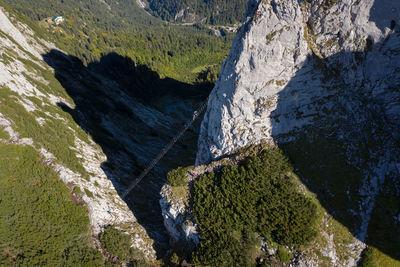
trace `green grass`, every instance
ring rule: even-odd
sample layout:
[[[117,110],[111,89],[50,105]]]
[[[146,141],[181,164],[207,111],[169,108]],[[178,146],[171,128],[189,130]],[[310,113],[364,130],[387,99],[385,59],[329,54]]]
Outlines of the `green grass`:
[[[190,192],[188,184],[181,186],[175,186],[171,187],[171,191],[175,199],[179,200],[183,202],[183,204],[187,205],[189,204]]]
[[[361,267],[382,267],[380,266],[389,267],[400,267],[400,261],[394,259],[376,248],[371,246],[366,249],[363,254],[363,257],[360,264]],[[393,248],[399,249],[399,247],[395,247]]]
[[[81,194],[82,192],[82,191],[79,186],[75,186],[73,189],[73,192],[77,194]]]
[[[277,257],[281,262],[285,263],[289,263],[293,256],[292,255],[288,249],[282,246],[279,246],[277,252]]]
[[[31,60],[20,58],[17,59],[22,62],[26,69],[31,73],[23,73],[26,79],[33,85],[41,92],[46,95],[52,94],[60,97],[71,103],[73,103],[72,99],[65,90],[60,83],[54,76],[54,73],[48,69],[43,68]],[[47,84],[32,78],[36,76],[41,77],[45,79],[49,83]]]
[[[10,138],[9,133],[4,130],[5,129],[0,128],[0,138],[3,139],[8,139]]]
[[[3,52],[0,56],[1,61],[6,65],[9,65],[13,63],[14,61],[15,60],[6,54],[8,53]]]
[[[192,69],[191,72],[192,73],[199,73],[205,70],[210,67],[213,67],[213,65],[205,65],[201,66],[198,66]]]
[[[183,167],[178,167],[178,168],[171,171],[167,174],[167,180],[170,185],[175,186],[183,186],[187,184],[186,179],[186,174],[188,170],[190,167],[182,168]]]
[[[28,146],[6,145],[0,143],[0,266],[14,266],[75,266],[79,265],[94,266],[102,265],[103,259],[101,254],[91,247],[90,240],[89,221],[86,209],[82,206],[72,203],[69,189],[60,181],[56,173],[51,169],[45,166],[38,160],[40,156],[33,148]]]
[[[38,60],[38,58],[37,58],[32,54],[28,51],[23,48],[13,37],[7,34],[1,30],[0,31],[3,36],[4,36],[16,45],[19,49],[20,50],[22,51],[32,59],[34,60]]]
[[[84,190],[87,196],[91,198],[94,198],[94,195],[89,189],[85,188]]]
[[[46,106],[44,109],[51,112],[51,108],[56,109],[58,114],[62,117],[66,117],[66,123],[52,117],[46,115],[42,112],[38,111],[32,112],[27,112],[23,106],[19,103],[18,98],[10,89],[2,87],[0,91],[0,100],[2,104],[0,107],[0,112],[15,123],[15,130],[19,133],[21,137],[33,138],[34,142],[45,147],[49,152],[53,153],[59,162],[74,171],[80,173],[84,178],[89,176],[83,167],[80,159],[76,158],[76,153],[70,148],[75,142],[75,133],[80,133],[81,135],[85,135],[78,125],[74,125],[72,117],[51,105]],[[42,127],[35,119],[39,113],[46,119],[46,123]]]

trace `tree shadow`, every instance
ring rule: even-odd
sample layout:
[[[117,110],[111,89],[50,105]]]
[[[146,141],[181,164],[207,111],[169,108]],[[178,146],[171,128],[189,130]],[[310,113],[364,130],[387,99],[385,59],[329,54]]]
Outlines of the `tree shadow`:
[[[277,142],[293,163],[303,183],[312,191],[329,214],[347,228],[356,238],[377,249],[396,260],[400,260],[400,170],[399,166],[400,150],[400,81],[397,74],[400,69],[400,42],[399,25],[393,25],[393,20],[387,19],[387,27],[391,32],[385,39],[375,44],[371,43],[364,52],[354,52],[344,51],[324,59],[313,55],[308,57],[302,67],[279,94],[277,108],[271,113],[272,135]]]
[[[121,196],[129,183],[130,184],[144,168],[170,140],[192,114],[202,100],[206,98],[213,85],[205,83],[194,85],[183,83],[169,78],[161,79],[157,73],[144,66],[138,66],[129,58],[113,53],[103,56],[99,62],[92,62],[87,67],[77,58],[57,50],[53,50],[43,56],[46,63],[54,69],[55,76],[76,104],[74,110],[64,103],[59,103],[60,107],[71,115],[84,131],[89,134],[102,149],[107,157],[107,161],[102,164],[102,168]],[[169,238],[164,226],[159,204],[160,190],[164,183],[167,171],[178,166],[194,164],[199,126],[198,121],[188,131],[185,135],[156,167],[131,193],[125,201],[132,211],[140,224],[144,226],[148,234],[155,242],[155,248],[158,257],[162,257],[168,248]]]

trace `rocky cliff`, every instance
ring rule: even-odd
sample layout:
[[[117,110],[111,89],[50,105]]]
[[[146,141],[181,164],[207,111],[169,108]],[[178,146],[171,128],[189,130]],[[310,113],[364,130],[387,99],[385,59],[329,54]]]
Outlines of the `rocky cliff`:
[[[352,92],[380,105],[389,122],[398,126],[399,116],[398,92],[390,89],[398,87],[398,61],[399,37],[400,4],[392,1],[374,1],[270,1],[250,1],[246,17],[246,22],[237,35],[230,53],[222,67],[219,79],[210,97],[209,106],[202,125],[197,162],[199,164],[212,160],[238,147],[264,139],[272,139],[313,122],[320,114],[316,108],[324,106],[317,101],[325,99],[330,95],[341,95]],[[299,111],[301,116],[295,116]]]
[[[399,150],[400,107],[400,2],[392,1],[325,0],[305,1],[292,0],[278,1],[259,1],[249,0],[244,24],[238,32],[229,55],[223,64],[218,81],[210,96],[199,139],[196,166],[211,162],[230,152],[247,145],[268,141],[276,143],[283,148],[302,176],[302,180],[317,196],[330,215],[346,226],[359,241],[372,245],[398,259],[399,255],[390,251],[397,246],[399,241],[376,243],[378,233],[391,236],[379,229],[377,218],[383,214],[382,199],[400,198],[398,186],[400,175]],[[385,210],[391,230],[397,233],[399,229],[397,218],[400,212],[397,203],[392,208]],[[338,264],[333,247],[326,254],[334,265]],[[365,246],[361,245],[355,249],[359,255]]]

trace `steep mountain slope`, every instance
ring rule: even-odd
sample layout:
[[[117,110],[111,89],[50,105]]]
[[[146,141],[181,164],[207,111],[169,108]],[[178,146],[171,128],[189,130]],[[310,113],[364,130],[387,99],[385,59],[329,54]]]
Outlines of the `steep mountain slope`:
[[[23,24],[0,9],[0,100],[1,152],[2,169],[0,173],[1,186],[3,192],[0,202],[2,206],[1,210],[0,235],[2,246],[0,253],[0,265],[8,265],[13,262],[18,265],[49,265],[53,264],[68,265],[76,263],[100,264],[105,260],[94,248],[104,252],[104,256],[109,255],[101,248],[106,245],[99,242],[98,236],[107,226],[114,226],[129,235],[132,245],[141,256],[136,258],[153,262],[156,258],[153,242],[132,213],[125,202],[120,199],[111,179],[106,174],[102,168],[102,163],[107,160],[102,150],[75,122],[71,115],[61,109],[59,103],[72,107],[76,106],[74,102],[54,76],[53,70],[44,61],[42,55],[49,52],[55,46],[37,38],[32,30]],[[72,61],[70,57],[64,56],[65,61]]]
[[[239,31],[229,55],[222,67],[219,79],[209,98],[208,108],[201,129],[196,165],[207,163],[239,148],[266,140],[279,145],[293,163],[304,184],[313,192],[330,215],[341,223],[359,240],[370,246],[365,254],[374,254],[376,259],[385,254],[390,258],[399,260],[400,256],[397,249],[400,245],[400,240],[396,237],[400,231],[398,217],[400,213],[399,196],[400,170],[399,166],[400,66],[400,4],[395,1],[294,1],[256,1],[250,0],[248,6],[246,22]],[[381,215],[388,228],[383,229],[377,220]],[[332,264],[336,264],[333,254],[329,256]],[[358,246],[358,253],[362,252],[363,246]]]
[[[75,122],[86,131],[103,150],[107,158],[100,165],[121,195],[124,191],[126,186],[134,180],[151,160],[164,148],[197,106],[201,98],[201,88],[207,93],[208,89],[199,85],[194,86],[169,79],[160,79],[159,75],[144,66],[135,66],[131,60],[115,54],[110,54],[102,58],[100,62],[94,62],[85,67],[79,59],[68,56],[61,52],[54,50],[44,55],[44,59],[55,71],[55,76],[74,101],[76,107],[72,108],[64,103],[59,103],[60,107],[66,112],[72,115]],[[190,128],[185,137],[180,141],[145,179],[135,188],[126,201],[140,223],[154,241],[159,257],[168,249],[168,237],[165,232],[159,210],[159,191],[165,180],[165,175],[169,169],[176,167],[176,164],[189,164],[195,160],[195,153],[191,147],[195,147],[199,128],[199,123]]]
[[[169,141],[209,92],[211,84],[200,79],[195,85],[168,78],[161,78],[158,73],[132,59],[131,55],[123,56],[115,52],[104,53],[97,60],[86,62],[63,51],[38,36],[54,39],[47,34],[65,33],[56,41],[71,50],[64,41],[71,38],[70,34],[76,34],[73,22],[67,19],[65,24],[57,27],[30,20],[19,12],[34,15],[39,9],[22,6],[21,2],[13,2],[21,12],[8,8],[16,16],[11,21],[3,14],[2,32],[1,80],[3,96],[1,112],[6,120],[1,135],[6,143],[10,135],[13,141],[18,136],[31,139],[22,139],[21,144],[31,144],[37,151],[40,160],[34,158],[31,165],[40,166],[41,162],[55,170],[66,185],[63,192],[63,200],[70,198],[80,206],[81,228],[87,231],[78,235],[86,238],[83,252],[92,247],[101,251],[108,261],[115,262],[138,260],[157,264],[156,259],[163,257],[168,250],[168,237],[160,214],[159,195],[166,172],[180,164],[189,164],[195,161],[195,148],[200,124],[195,124],[138,187],[123,202],[119,197],[126,187]],[[208,60],[199,50],[194,57],[202,57],[201,61],[193,60],[194,67],[199,69],[190,80],[200,72],[207,81],[212,76],[208,66],[217,59]],[[154,50],[149,46],[161,47],[160,39],[146,44],[139,33],[140,37],[137,41],[149,52]],[[79,258],[75,262],[84,263],[85,254],[75,253],[80,247],[68,243],[69,252]],[[191,35],[201,45],[209,46],[207,35]],[[94,260],[88,260],[94,264],[104,260],[93,248]],[[131,240],[133,250],[126,246],[126,233]],[[180,34],[173,42],[185,46]],[[45,234],[42,229],[33,228],[29,232]],[[8,255],[8,261],[13,260],[13,254],[5,250],[3,254]],[[9,199],[0,203],[6,205],[15,197],[9,193]],[[112,249],[124,247],[126,251],[121,253]],[[23,255],[26,249],[23,245],[18,250]],[[44,251],[53,247],[50,241]],[[31,28],[20,22],[21,17]],[[53,181],[57,181],[57,175],[52,175]],[[4,177],[11,180],[9,172]],[[116,256],[126,253],[129,257]],[[57,213],[58,209],[54,207],[51,211]],[[22,232],[21,236],[28,236],[27,232]],[[101,28],[94,28],[94,34]],[[17,250],[10,245],[10,251]],[[35,191],[30,196],[35,199]],[[44,258],[39,252],[39,260]],[[73,42],[81,46],[82,42]],[[89,53],[87,59],[94,55]],[[44,2],[36,2],[39,6]],[[29,218],[24,223],[30,223]],[[185,50],[182,55],[189,52]]]

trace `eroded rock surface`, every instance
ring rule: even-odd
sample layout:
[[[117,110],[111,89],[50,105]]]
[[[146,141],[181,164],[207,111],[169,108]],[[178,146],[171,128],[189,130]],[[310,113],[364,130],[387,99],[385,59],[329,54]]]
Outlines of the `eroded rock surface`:
[[[368,94],[371,101],[384,103],[384,111],[391,123],[399,123],[399,93],[389,90],[398,84],[398,72],[399,64],[398,56],[399,44],[400,4],[393,1],[341,1],[330,6],[323,1],[293,1],[250,1],[246,17],[246,22],[239,31],[229,55],[222,66],[219,80],[210,96],[208,108],[202,126],[197,157],[197,164],[205,163],[239,147],[265,139],[270,139],[310,123],[319,114],[316,108],[318,100],[339,93],[338,86],[349,92],[360,94]],[[299,116],[294,116],[297,111],[304,112]],[[285,96],[290,91],[291,97]]]

